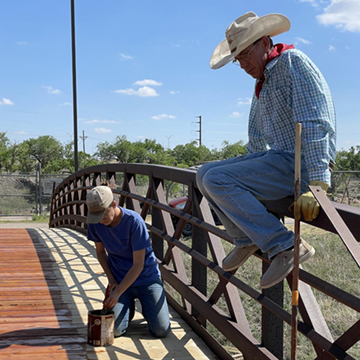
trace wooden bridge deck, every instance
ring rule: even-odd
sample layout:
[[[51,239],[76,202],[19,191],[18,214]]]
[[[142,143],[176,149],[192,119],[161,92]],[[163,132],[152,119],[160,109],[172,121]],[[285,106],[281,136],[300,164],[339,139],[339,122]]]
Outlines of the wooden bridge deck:
[[[0,229],[0,359],[24,360],[40,358],[61,360],[96,359],[169,359],[184,360],[193,359],[200,360],[217,358],[183,320],[170,308],[172,332],[164,339],[153,338],[149,333],[146,323],[138,310],[126,335],[115,339],[113,346],[97,347],[87,344],[87,321],[88,311],[101,308],[106,284],[106,278],[96,258],[93,244],[87,241],[85,236],[75,231],[67,229]]]

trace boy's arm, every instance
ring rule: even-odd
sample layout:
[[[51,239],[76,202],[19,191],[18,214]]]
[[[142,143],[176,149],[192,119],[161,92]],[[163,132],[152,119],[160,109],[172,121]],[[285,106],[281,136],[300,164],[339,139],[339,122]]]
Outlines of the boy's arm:
[[[108,279],[109,284],[113,285],[112,286],[112,287],[117,285],[117,282],[111,270],[108,259],[108,256],[104,246],[102,242],[95,242],[97,258],[106,275]]]
[[[119,298],[133,283],[138,277],[142,271],[144,266],[145,258],[145,249],[141,249],[133,252],[133,264],[122,281],[116,286],[111,285],[110,293],[108,297],[104,301],[104,309],[108,309],[114,306],[117,302]]]

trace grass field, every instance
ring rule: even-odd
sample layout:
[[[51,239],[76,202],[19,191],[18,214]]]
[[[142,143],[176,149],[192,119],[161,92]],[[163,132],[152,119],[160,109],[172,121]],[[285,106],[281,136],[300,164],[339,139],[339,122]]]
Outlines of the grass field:
[[[360,297],[360,271],[342,241],[338,236],[306,224],[301,224],[301,237],[314,246],[316,252],[313,258],[303,265],[303,269],[357,297]],[[315,289],[313,291],[325,320],[334,339],[336,339],[360,319],[360,314],[353,310],[341,304]],[[254,300],[239,290],[240,296],[254,337],[261,341],[261,306]],[[260,292],[259,280],[261,276],[261,260],[253,256],[235,273],[237,277]],[[316,355],[311,342],[300,333],[298,339],[298,359],[305,360],[315,359]],[[230,353],[235,354],[238,352],[229,341],[210,324],[206,327]],[[291,326],[284,324],[284,359],[290,359],[290,346]],[[218,276],[208,269],[208,294],[211,294],[218,282]],[[291,314],[291,290],[284,281],[285,296],[284,301],[284,308]],[[356,359],[360,359],[360,342],[347,352]],[[183,254],[184,263],[190,278],[191,260],[187,254]],[[217,304],[224,312],[228,313],[225,301],[222,297]],[[226,254],[232,250],[233,246],[227,242],[223,241]],[[191,246],[191,238],[183,239],[190,248]],[[293,225],[288,225],[289,229],[293,229]],[[179,297],[174,292],[172,296]]]

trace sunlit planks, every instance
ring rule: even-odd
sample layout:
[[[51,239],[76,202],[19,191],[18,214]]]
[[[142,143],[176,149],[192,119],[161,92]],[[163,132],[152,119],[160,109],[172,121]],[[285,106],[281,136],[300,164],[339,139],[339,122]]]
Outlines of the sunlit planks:
[[[0,271],[1,275],[0,286],[0,358],[11,358],[16,360],[25,359],[32,359],[38,356],[48,359],[86,359],[86,347],[85,342],[77,327],[72,324],[71,312],[62,304],[61,289],[57,283],[53,268],[57,264],[52,258],[50,250],[36,237],[31,238],[28,232],[24,229],[0,229]]]
[[[216,359],[203,342],[175,312],[171,309],[171,323],[172,331],[166,339],[155,339],[149,334],[147,326],[140,312],[140,303],[136,304],[137,311],[126,336],[115,339],[113,346],[103,347],[94,347],[87,344],[87,315],[89,310],[100,308],[107,281],[96,258],[93,244],[88,242],[83,235],[69,229],[0,229],[0,359],[25,360],[41,357],[45,359],[69,359],[73,360],[84,359],[171,359],[182,360],[195,359],[199,360]]]

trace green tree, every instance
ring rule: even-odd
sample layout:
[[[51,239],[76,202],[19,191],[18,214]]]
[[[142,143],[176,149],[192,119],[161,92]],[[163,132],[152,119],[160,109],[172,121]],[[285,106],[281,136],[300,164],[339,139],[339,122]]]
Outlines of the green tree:
[[[331,183],[332,193],[335,194],[337,193],[337,189],[342,189],[342,184],[344,188],[341,201],[342,202],[347,198],[349,206],[351,202],[350,191],[350,182],[352,177],[360,177],[360,173],[350,173],[352,171],[360,171],[360,145],[355,147],[351,147],[348,151],[342,150],[337,152],[334,171],[342,171],[338,173],[334,173],[331,179]],[[346,171],[350,171],[347,174]]]
[[[17,167],[20,172],[29,173],[35,170],[35,168],[36,160],[30,157],[30,154],[29,145],[27,142],[23,142],[19,144],[17,156]]]
[[[227,141],[222,142],[222,148],[219,150],[216,149],[212,152],[214,159],[219,160],[227,159],[233,157],[241,155],[245,155],[247,153],[246,146],[242,140],[239,141],[233,144],[231,144]]]
[[[19,153],[21,149],[20,145],[15,142],[9,146],[8,149],[8,160],[5,166],[5,168],[8,173],[12,173],[19,169],[18,163]]]
[[[335,169],[333,170],[344,171],[360,171],[360,146],[355,146],[357,147],[351,147],[348,151],[342,150],[337,152],[335,163]]]
[[[32,138],[23,142],[28,145],[29,151],[29,155],[36,158],[41,164],[42,168],[44,171],[49,163],[54,159],[61,159],[63,155],[63,147],[61,143],[53,137],[48,135],[44,136],[41,136],[36,139]]]
[[[118,162],[123,163],[137,163],[160,164],[164,164],[173,163],[173,159],[171,157],[171,153],[165,151],[162,145],[151,139],[140,140],[133,143],[127,140],[126,135],[118,136],[113,144],[106,142],[97,144],[97,150],[95,155],[99,157],[101,162],[109,162],[114,159]]]
[[[46,173],[62,173],[66,172],[73,173],[75,170],[75,160],[73,146],[73,142],[69,142],[63,146],[63,156],[57,159],[55,158],[49,163],[45,169]],[[92,166],[98,164],[98,160],[89,154],[79,151],[78,154],[78,165],[79,169],[81,169]]]
[[[9,148],[10,142],[7,136],[6,137],[6,132],[0,132],[0,171],[5,170],[6,170],[10,157]]]
[[[100,143],[97,146],[97,150],[94,155],[99,157],[101,162],[108,162],[114,159],[118,162],[122,163],[126,163],[130,162],[132,155],[133,146],[131,142],[127,140],[125,135],[121,136],[117,136],[115,141],[112,145],[108,142]]]
[[[162,145],[156,142],[156,140],[146,139],[143,141],[138,141],[134,143],[134,148],[135,152],[138,152],[138,156],[134,160],[134,162],[141,163],[158,164],[162,164],[165,157],[165,151]]]
[[[206,147],[204,145],[198,146],[196,141],[192,141],[194,142],[183,145],[178,145],[172,150],[172,154],[175,159],[175,166],[188,167],[196,165],[203,162],[213,160],[210,150]]]

